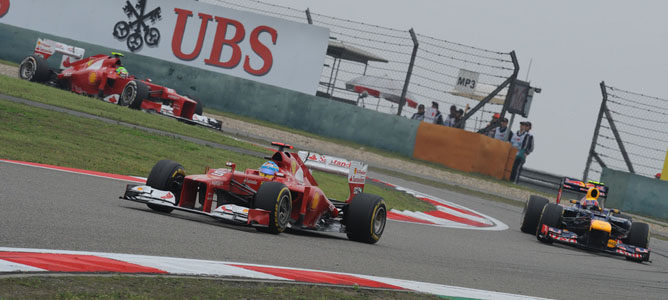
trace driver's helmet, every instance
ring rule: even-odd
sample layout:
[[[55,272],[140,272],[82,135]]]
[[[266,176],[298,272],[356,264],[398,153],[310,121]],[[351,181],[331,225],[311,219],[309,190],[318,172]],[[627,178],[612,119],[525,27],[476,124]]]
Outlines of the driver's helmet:
[[[277,164],[272,161],[267,161],[260,167],[259,172],[260,176],[271,180],[279,170]]]
[[[121,66],[116,69],[116,74],[122,78],[127,78],[128,74],[128,72],[125,67],[124,67]]]
[[[598,189],[594,187],[593,187],[588,190],[587,194],[580,202],[580,206],[585,209],[593,209],[600,210],[599,202],[597,200],[599,196],[600,193]]]

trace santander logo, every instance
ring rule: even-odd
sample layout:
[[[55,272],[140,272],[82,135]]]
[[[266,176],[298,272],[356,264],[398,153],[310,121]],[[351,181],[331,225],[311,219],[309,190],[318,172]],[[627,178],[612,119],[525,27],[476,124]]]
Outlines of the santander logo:
[[[259,40],[261,35],[269,35],[272,44],[276,45],[278,34],[276,29],[268,26],[259,26],[251,30],[247,40],[246,37],[246,29],[242,23],[236,20],[202,13],[198,13],[200,24],[195,46],[192,52],[186,54],[181,49],[187,21],[193,16],[193,12],[188,10],[176,8],[174,10],[177,15],[177,20],[172,40],[172,52],[178,58],[185,61],[191,61],[197,59],[202,51],[208,25],[210,21],[216,24],[216,32],[213,38],[213,43],[209,53],[209,57],[204,59],[204,64],[227,69],[234,69],[243,61],[243,70],[249,74],[257,76],[263,76],[270,72],[273,64],[273,56],[270,48]],[[252,56],[243,53],[239,44],[243,42],[248,42],[253,52]],[[232,50],[231,56],[224,61],[220,61],[223,48]],[[234,34],[230,38],[227,34],[230,27],[234,27]],[[259,62],[263,63],[258,67],[252,67],[259,65]]]
[[[8,11],[9,9],[10,4],[9,0],[0,0],[0,17],[4,16]]]

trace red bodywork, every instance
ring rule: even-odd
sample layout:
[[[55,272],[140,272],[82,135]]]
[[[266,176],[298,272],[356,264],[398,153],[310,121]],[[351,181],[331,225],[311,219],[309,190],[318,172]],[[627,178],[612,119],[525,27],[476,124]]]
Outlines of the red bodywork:
[[[57,79],[61,86],[66,86],[73,92],[80,94],[98,95],[101,90],[104,97],[112,95],[120,95],[128,82],[137,79],[133,76],[128,76],[124,79],[116,73],[116,70],[121,64],[120,58],[106,55],[96,55],[68,64],[67,68],[57,75]],[[195,109],[197,104],[194,100],[178,94],[172,89],[151,83],[150,80],[139,80],[148,86],[149,90],[149,98],[143,100],[141,108],[147,110],[161,111],[161,107],[163,103],[172,107],[174,115],[180,117],[190,120],[195,112]]]
[[[339,215],[339,211],[318,186],[308,169],[296,153],[277,151],[271,158],[279,167],[279,172],[270,180],[283,183],[288,187],[292,195],[292,208],[290,224],[314,229],[321,218],[334,218]],[[212,169],[201,175],[190,175],[185,177],[178,206],[191,209],[195,207],[199,196],[202,212],[209,213],[215,208],[212,204],[214,195],[219,191],[225,191],[243,198],[251,199],[264,181],[271,181],[264,177],[260,176],[259,171],[254,169],[248,169],[243,172],[235,171],[236,165],[232,163],[227,163],[228,168]],[[268,225],[269,221],[269,212],[259,209],[248,209],[248,224]],[[221,206],[220,201],[215,206]]]

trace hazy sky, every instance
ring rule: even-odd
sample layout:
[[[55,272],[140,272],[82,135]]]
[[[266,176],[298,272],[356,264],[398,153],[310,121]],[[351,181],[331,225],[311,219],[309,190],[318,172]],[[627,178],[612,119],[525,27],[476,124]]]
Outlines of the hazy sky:
[[[516,51],[520,64],[519,79],[525,79],[530,60],[533,60],[529,76],[532,86],[542,87],[542,93],[535,96],[528,119],[533,123],[532,133],[535,137],[535,151],[527,159],[526,167],[580,178],[583,172],[601,100],[600,82],[619,88],[668,99],[665,73],[668,69],[668,1],[535,1],[474,1],[441,1],[415,0],[411,1],[351,0],[321,1],[291,0],[273,0],[268,2],[303,10],[308,8],[315,13],[405,30],[414,28],[417,33],[451,41],[503,52]],[[519,128],[520,117],[515,119],[514,130]]]

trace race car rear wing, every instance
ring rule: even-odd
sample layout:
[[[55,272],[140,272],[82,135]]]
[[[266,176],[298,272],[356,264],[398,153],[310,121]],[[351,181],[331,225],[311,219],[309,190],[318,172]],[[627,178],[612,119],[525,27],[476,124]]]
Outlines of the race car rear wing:
[[[73,63],[83,58],[85,51],[85,49],[69,45],[59,42],[47,39],[38,38],[34,51],[34,53],[46,59],[55,54],[55,53],[59,53],[63,55],[61,61],[60,69],[63,69],[67,68]]]
[[[304,151],[299,151],[298,154],[301,159],[307,167],[322,171],[342,175],[348,175],[349,192],[349,196],[346,202],[350,202],[355,195],[363,192],[368,169],[368,165],[358,161],[352,161],[342,158],[335,157],[327,155],[322,155],[317,153]]]
[[[571,191],[585,195],[590,188],[594,187],[599,190],[599,198],[607,198],[608,191],[608,187],[604,183],[592,181],[585,182],[581,180],[565,177],[561,181],[556,203],[560,203],[563,191],[567,190]]]

